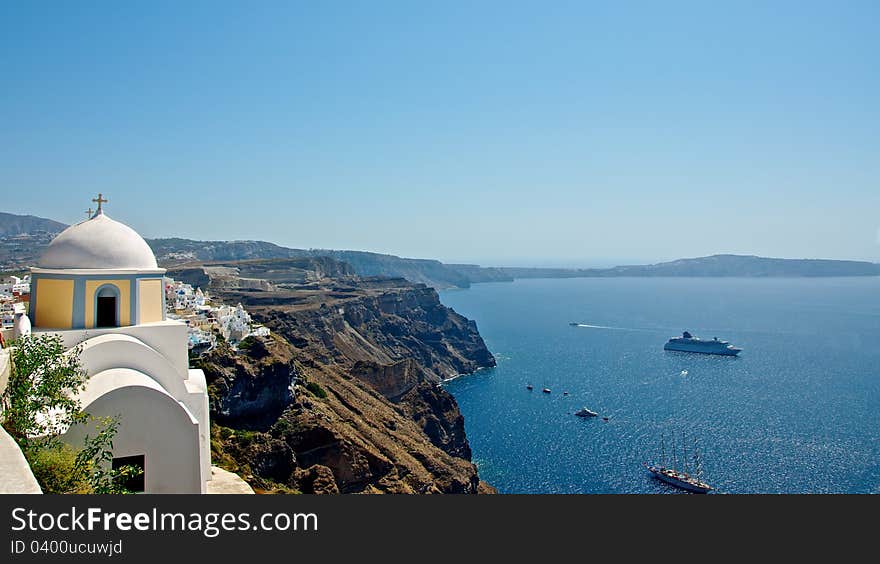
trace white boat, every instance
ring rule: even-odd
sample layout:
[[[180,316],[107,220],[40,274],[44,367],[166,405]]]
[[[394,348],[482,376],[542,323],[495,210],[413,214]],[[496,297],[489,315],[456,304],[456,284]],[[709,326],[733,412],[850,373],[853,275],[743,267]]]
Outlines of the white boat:
[[[664,345],[664,350],[673,351],[730,356],[737,356],[742,349],[733,346],[728,341],[718,340],[717,337],[712,340],[704,340],[693,336],[688,331],[684,331],[682,337],[673,337]]]
[[[588,417],[597,417],[599,414],[585,407],[582,408],[582,409],[576,412],[575,413],[576,416],[585,418]]]

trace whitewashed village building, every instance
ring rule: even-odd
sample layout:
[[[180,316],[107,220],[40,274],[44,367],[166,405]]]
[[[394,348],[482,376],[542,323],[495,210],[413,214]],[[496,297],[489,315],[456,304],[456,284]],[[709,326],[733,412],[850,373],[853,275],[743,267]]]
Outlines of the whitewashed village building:
[[[0,283],[0,299],[5,298],[12,298],[29,293],[30,283],[30,277],[26,275],[23,279],[16,276],[10,276],[7,279]]]
[[[30,286],[30,279],[28,275],[23,278],[15,276],[11,276],[0,283],[0,328],[5,329],[12,329],[15,323],[16,314],[24,313],[22,309],[26,304],[21,303],[29,298]]]
[[[269,328],[254,322],[250,315],[240,303],[234,307],[220,303],[214,303],[207,293],[186,283],[166,276],[164,280],[166,305],[168,318],[181,320],[187,325],[189,338],[189,347],[193,354],[202,354],[215,346],[215,332],[235,348],[246,337],[267,337],[270,333]]]
[[[108,217],[102,210],[100,194],[98,211],[88,219],[64,230],[52,241],[31,273],[30,317],[34,332],[59,333],[69,349],[81,344],[81,361],[90,378],[80,398],[84,410],[95,416],[120,416],[120,426],[113,442],[114,465],[134,464],[143,467],[143,491],[150,493],[204,493],[211,477],[209,411],[204,372],[189,368],[186,324],[166,318],[164,274],[148,244],[133,229]],[[64,438],[74,444],[81,444],[86,429],[76,425]]]

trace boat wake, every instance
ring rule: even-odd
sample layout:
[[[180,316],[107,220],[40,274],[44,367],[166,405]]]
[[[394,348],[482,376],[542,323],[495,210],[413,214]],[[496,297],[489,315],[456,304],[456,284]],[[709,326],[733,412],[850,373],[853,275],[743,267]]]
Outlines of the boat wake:
[[[619,327],[596,325],[580,323],[571,323],[571,325],[576,327],[583,328],[598,329],[605,330],[628,331],[635,331],[639,332],[652,331],[648,329],[634,328]]]

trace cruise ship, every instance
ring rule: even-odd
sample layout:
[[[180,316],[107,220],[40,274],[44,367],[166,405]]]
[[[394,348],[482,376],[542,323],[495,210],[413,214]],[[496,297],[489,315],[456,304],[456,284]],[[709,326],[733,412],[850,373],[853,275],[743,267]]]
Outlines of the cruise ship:
[[[733,346],[727,341],[718,340],[717,337],[712,340],[704,340],[693,336],[686,330],[681,337],[673,337],[664,345],[664,350],[686,352],[732,356],[736,356],[742,349]]]

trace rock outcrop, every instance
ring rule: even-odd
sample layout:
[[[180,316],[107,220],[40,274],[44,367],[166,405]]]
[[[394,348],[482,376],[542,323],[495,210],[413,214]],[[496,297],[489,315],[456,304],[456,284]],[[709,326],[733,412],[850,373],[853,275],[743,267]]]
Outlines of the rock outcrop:
[[[205,370],[209,388],[209,402],[212,420],[223,425],[240,428],[265,429],[273,424],[294,399],[294,386],[298,377],[298,371],[293,361],[294,349],[281,337],[271,337],[264,339],[252,339],[251,347],[236,352],[227,344],[221,341],[216,349],[193,362]]]

